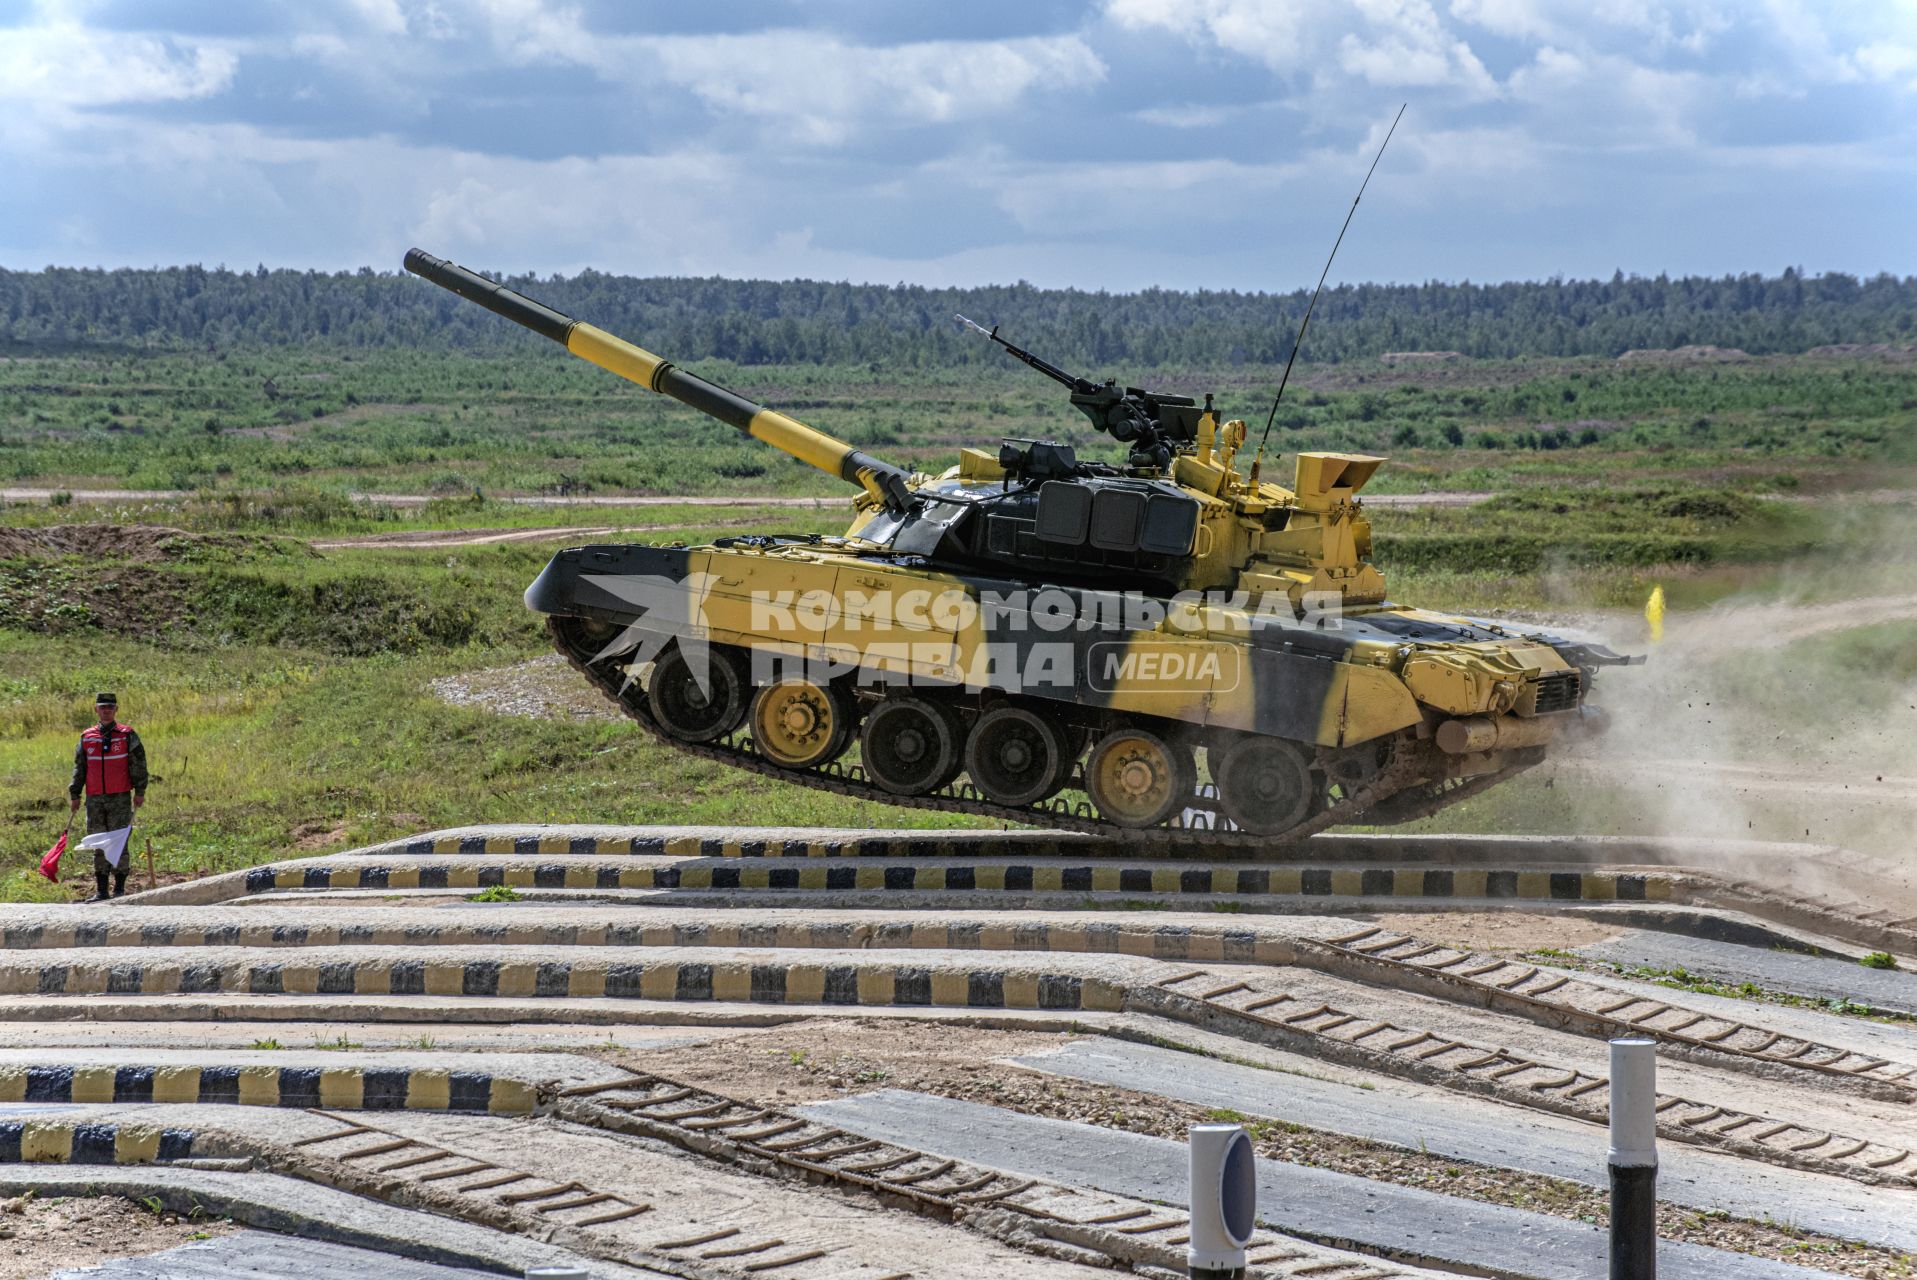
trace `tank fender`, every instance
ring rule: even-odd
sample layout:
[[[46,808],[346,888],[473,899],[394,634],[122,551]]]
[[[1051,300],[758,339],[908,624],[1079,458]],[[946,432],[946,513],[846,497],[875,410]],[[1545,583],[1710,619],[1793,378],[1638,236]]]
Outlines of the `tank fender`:
[[[643,610],[630,592],[617,591],[609,580],[629,576],[680,582],[691,574],[695,553],[689,549],[616,544],[568,548],[557,553],[523,594],[526,607],[533,612],[551,615],[591,617],[623,621],[635,619]]]
[[[1416,700],[1396,674],[1387,669],[1340,662],[1339,674],[1316,739],[1322,745],[1348,746],[1368,742],[1422,722],[1423,716]]]

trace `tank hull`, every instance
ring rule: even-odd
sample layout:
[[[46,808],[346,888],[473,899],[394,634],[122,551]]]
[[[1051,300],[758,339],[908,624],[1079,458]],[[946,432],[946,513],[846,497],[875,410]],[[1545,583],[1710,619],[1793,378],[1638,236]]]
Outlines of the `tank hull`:
[[[824,540],[739,539],[704,547],[592,546],[562,550],[525,593],[528,607],[549,617],[556,644],[572,663],[647,729],[677,748],[807,785],[894,803],[1070,829],[1123,831],[1131,839],[1270,843],[1346,822],[1410,820],[1536,764],[1548,745],[1585,727],[1579,669],[1537,638],[1511,636],[1489,624],[1390,607],[1332,619],[1197,595],[1168,597],[948,571],[839,550]],[[879,785],[835,756],[804,766],[768,756],[757,742],[777,727],[747,724],[699,743],[658,720],[648,687],[654,662],[677,645],[737,660],[751,698],[784,679],[842,690],[855,725],[886,699],[911,698],[942,709],[965,735],[994,707],[1028,707],[1067,736],[1071,769],[1063,792],[1018,805],[981,792],[971,775],[912,794]],[[1216,782],[1204,783],[1195,767],[1170,817],[1146,824],[1101,822],[1100,805],[1074,797],[1092,775],[1083,748],[1122,728],[1148,732],[1216,776],[1221,755],[1248,737],[1288,744],[1310,769],[1310,809],[1276,829],[1241,831],[1223,811]],[[1420,699],[1406,672],[1499,670],[1498,662],[1530,680],[1578,686],[1570,698],[1532,695],[1529,716],[1457,701],[1457,715]],[[1472,680],[1425,680],[1434,696],[1457,699]]]

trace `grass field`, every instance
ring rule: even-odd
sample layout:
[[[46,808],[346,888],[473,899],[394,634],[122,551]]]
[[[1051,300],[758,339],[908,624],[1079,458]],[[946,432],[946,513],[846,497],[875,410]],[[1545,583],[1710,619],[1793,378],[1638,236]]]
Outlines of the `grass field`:
[[[833,508],[527,507],[501,499],[541,493],[760,496],[842,493],[831,480],[597,371],[546,351],[512,360],[274,351],[205,355],[24,357],[0,361],[0,486],[185,489],[184,498],[127,503],[12,503],[0,512],[0,532],[95,525],[84,555],[0,542],[0,897],[65,894],[26,870],[63,823],[71,748],[96,687],[116,688],[160,775],[141,823],[167,869],[228,869],[302,849],[338,848],[438,825],[477,821],[763,821],[870,826],[945,825],[946,817],[846,801],[681,760],[616,722],[515,717],[445,702],[429,685],[437,677],[524,662],[548,646],[518,597],[552,546],[310,548],[309,541],[432,529],[613,526],[657,542],[751,529],[836,532],[845,516]],[[1878,491],[1917,489],[1917,377],[1908,363],[1777,358],[1727,366],[1567,361],[1311,370],[1280,416],[1274,446],[1368,449],[1391,455],[1376,491],[1489,491],[1478,506],[1374,510],[1378,557],[1398,599],[1440,607],[1601,621],[1627,647],[1644,643],[1638,611],[1652,583],[1665,585],[1676,612],[1917,592],[1909,503]],[[1018,434],[1074,438],[1088,457],[1111,457],[1038,377],[1012,366],[1002,376],[833,369],[707,369],[708,374],[891,457],[936,469],[962,445]],[[1917,637],[1894,618],[1721,663],[1708,648],[1688,656],[1699,689],[1743,690],[1744,720],[1790,722],[1799,751],[1825,719],[1904,694]],[[1484,830],[1606,820],[1536,787],[1511,788],[1446,817]],[[1231,411],[1261,422],[1262,379],[1240,370],[1137,378],[1165,388],[1218,392]],[[354,493],[436,494],[427,505],[396,509],[353,498]],[[204,534],[168,543],[152,526]]]
[[[538,343],[515,359],[280,349],[200,355],[17,356],[0,362],[0,484],[204,490],[284,487],[458,496],[482,493],[831,494],[835,482],[672,403]],[[1399,462],[1376,481],[1380,492],[1501,487],[1507,483],[1588,483],[1628,475],[1662,483],[1697,481],[1759,493],[1853,481],[1874,465],[1917,466],[1909,427],[1917,408],[1911,362],[1775,357],[1726,365],[1576,360],[1447,363],[1415,370],[1367,364],[1307,370],[1277,415],[1272,447],[1354,449],[1391,453]],[[926,370],[701,366],[696,371],[873,451],[911,465],[942,468],[957,448],[1009,435],[1063,438],[1100,457],[1113,452],[1066,403],[1063,389],[1008,360],[1001,370]],[[1269,370],[1124,370],[1125,380],[1190,394],[1217,393],[1223,411],[1262,426],[1272,385]]]

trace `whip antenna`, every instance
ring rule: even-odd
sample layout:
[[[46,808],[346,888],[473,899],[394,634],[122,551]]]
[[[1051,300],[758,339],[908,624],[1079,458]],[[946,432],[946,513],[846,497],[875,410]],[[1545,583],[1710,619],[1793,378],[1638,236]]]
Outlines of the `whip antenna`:
[[[1279,403],[1302,344],[1313,311],[1324,286],[1330,268],[1368,183],[1377,166],[1392,135],[1408,104],[1403,104],[1393,121],[1363,181],[1344,222],[1304,316],[1261,437],[1259,452],[1261,458]]]

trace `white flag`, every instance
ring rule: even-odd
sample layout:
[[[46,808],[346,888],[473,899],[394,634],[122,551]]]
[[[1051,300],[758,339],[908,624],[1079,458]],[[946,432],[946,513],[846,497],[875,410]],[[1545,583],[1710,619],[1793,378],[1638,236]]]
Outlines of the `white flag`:
[[[123,859],[131,828],[127,826],[116,830],[90,835],[83,839],[77,847],[80,850],[97,850],[102,852],[111,865],[118,867]]]

